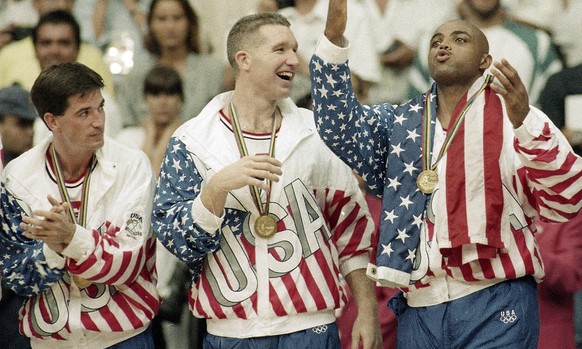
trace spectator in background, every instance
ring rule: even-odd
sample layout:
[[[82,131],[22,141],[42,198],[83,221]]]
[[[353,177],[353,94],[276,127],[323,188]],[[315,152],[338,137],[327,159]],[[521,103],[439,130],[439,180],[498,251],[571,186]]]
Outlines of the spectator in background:
[[[554,22],[563,20],[561,15],[563,3],[568,1],[560,0],[502,0],[502,5],[510,18],[516,21],[532,27],[540,29],[550,33]],[[568,0],[571,2],[576,2],[579,0]],[[555,16],[560,15],[560,18]]]
[[[30,34],[37,20],[37,18],[33,15],[28,15],[35,12],[31,0],[5,0],[0,2],[0,49],[9,43],[23,39]]]
[[[436,0],[429,1],[417,0],[363,0],[361,2],[371,23],[371,38],[381,69],[381,74],[377,82],[370,87],[368,102],[372,104],[386,102],[395,104],[405,102],[408,96],[409,80],[409,69],[416,55],[420,39],[427,29],[431,29],[437,24],[441,23],[441,19],[447,11],[447,6],[435,6]]]
[[[559,48],[563,56],[567,67],[573,67],[582,64],[582,41],[580,37],[580,29],[582,26],[582,1],[578,0],[563,1],[563,6],[553,19],[550,28],[553,40]]]
[[[0,89],[0,140],[3,145],[0,159],[4,165],[28,150],[33,147],[33,125],[38,116],[30,99],[28,92],[19,86],[16,85]]]
[[[298,42],[299,67],[293,83],[291,97],[295,102],[311,92],[311,86],[309,80],[309,71],[308,62],[316,47],[320,34],[324,30],[328,4],[328,0],[295,0],[294,6],[283,7],[278,11],[291,22],[291,28]],[[377,58],[371,32],[372,25],[362,5],[358,2],[350,1],[349,3],[351,16],[347,24],[346,35],[354,49],[350,51],[350,61],[354,62],[351,72],[358,84],[357,94],[362,101],[366,100],[371,85],[377,82],[380,76],[380,64]]]
[[[133,41],[133,46],[135,50],[135,56],[139,56],[144,52],[143,43],[143,37],[147,28],[146,15],[152,0],[92,0],[95,4],[93,8],[93,32],[97,46],[104,48],[120,39],[122,35],[125,35]]]
[[[74,62],[78,60],[82,45],[80,42],[80,29],[78,23],[71,13],[65,11],[54,11],[46,14],[41,17],[33,33],[33,40],[35,56],[38,65],[44,70],[54,65]],[[113,97],[112,97],[105,88],[102,93],[106,102],[104,107],[108,117],[106,121],[105,128],[106,135],[113,137],[118,133],[121,128],[122,119],[120,113],[119,108]],[[35,135],[34,144],[40,143],[42,139],[50,135],[50,133],[40,118],[35,123]],[[32,87],[34,80],[26,80],[32,76],[22,75],[20,81],[24,87],[28,88]]]
[[[223,76],[225,69],[224,63],[213,56],[200,53],[198,19],[187,0],[153,0],[147,16],[148,30],[144,42],[149,54],[141,61],[137,61],[134,67],[128,75],[124,76],[120,86],[118,97],[124,120],[124,126],[139,126],[147,114],[147,108],[143,94],[143,86],[145,77],[154,65],[159,64],[169,65],[179,73],[182,79],[185,94],[181,117],[182,121],[187,120],[198,114],[209,100],[223,89]]]
[[[143,88],[143,92],[147,108],[147,115],[140,126],[123,128],[116,138],[119,142],[141,149],[148,157],[152,170],[156,176],[159,174],[163,157],[165,153],[170,139],[174,132],[181,124],[181,111],[184,99],[184,93],[180,76],[173,67],[162,65],[156,65],[146,75]],[[183,320],[180,315],[187,313],[187,292],[189,288],[189,269],[159,243],[156,253],[156,268],[158,272],[158,280],[157,287],[162,303],[158,314],[152,323],[152,327],[156,348],[179,348],[175,345],[187,339],[187,336],[181,336],[178,331],[190,333],[188,326],[192,317],[187,315]],[[183,326],[172,326],[182,320]],[[185,280],[188,285],[180,284],[180,280]]]
[[[582,129],[573,129],[567,127],[566,118],[576,118],[581,121],[578,123],[582,125],[582,116],[580,113],[580,108],[576,107],[574,112],[570,111],[569,115],[566,114],[566,101],[569,96],[580,98],[582,101],[582,64],[574,67],[564,69],[549,77],[545,86],[540,95],[539,102],[540,107],[552,120],[556,126],[560,128],[576,152],[582,156]]]
[[[143,86],[143,93],[147,109],[147,115],[140,126],[124,128],[116,137],[119,141],[140,149],[145,152],[149,159],[155,174],[159,173],[163,157],[172,134],[182,123],[180,116],[184,100],[184,93],[180,76],[173,67],[162,65],[156,65],[146,74]]]
[[[451,11],[451,19],[461,18],[482,30],[485,34],[489,42],[490,52],[494,60],[507,59],[514,66],[526,88],[532,105],[539,105],[538,97],[549,76],[561,69],[562,65],[557,52],[548,34],[541,30],[532,28],[516,22],[509,18],[501,4],[501,0],[461,0],[456,11]],[[431,80],[428,73],[428,45],[421,45],[410,76],[411,82],[410,97],[426,92],[430,86]],[[425,37],[423,42],[429,42],[430,37]]]
[[[34,44],[31,36],[27,36],[26,38],[8,45],[0,50],[0,87],[5,87],[17,83],[29,90],[36,78],[40,73],[42,69],[37,60],[35,54]],[[114,89],[113,79],[108,67],[104,62],[102,57],[102,53],[97,47],[84,43],[79,40],[79,49],[77,61],[91,68],[97,72],[103,77],[105,84],[105,90],[111,96],[115,96]],[[60,10],[72,13],[75,0],[32,0],[39,17],[56,10]]]
[[[33,106],[28,92],[17,85],[0,89],[0,139],[2,146],[0,153],[0,170],[5,165],[31,148],[33,144],[33,123],[38,117],[37,113]],[[2,296],[0,302],[0,348],[21,349],[31,348],[29,338],[19,333],[18,312],[26,297],[17,295],[2,281]]]
[[[540,314],[540,332],[538,349],[576,349],[574,323],[574,294],[582,288],[582,236],[582,210],[574,219],[565,223],[557,223],[537,222],[538,231],[536,237],[544,263],[545,275],[542,282],[538,285],[538,290]]]

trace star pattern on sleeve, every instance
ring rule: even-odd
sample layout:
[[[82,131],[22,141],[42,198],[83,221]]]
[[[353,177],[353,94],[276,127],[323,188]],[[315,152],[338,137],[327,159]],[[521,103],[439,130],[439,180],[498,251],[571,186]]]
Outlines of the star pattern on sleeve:
[[[0,236],[0,270],[7,285],[19,295],[30,296],[36,295],[49,288],[60,280],[65,272],[64,268],[49,268],[43,250],[44,242],[29,239],[23,236],[23,230],[19,225],[26,213],[19,202],[7,189],[4,183],[1,183],[0,202],[2,206],[0,214],[0,223],[3,227]]]
[[[219,248],[220,232],[212,236],[202,229],[194,220],[192,216],[192,203],[201,192],[202,179],[194,161],[193,155],[188,152],[184,143],[179,138],[172,138],[163,161],[154,199],[154,205],[152,219],[153,229],[160,242],[171,252],[193,269],[197,276],[201,269],[204,256],[209,253],[215,251]]]
[[[412,272],[414,255],[420,240],[420,230],[424,216],[424,210],[428,197],[416,188],[416,179],[422,168],[422,142],[424,103],[424,94],[400,106],[395,106],[387,103],[371,106],[360,105],[351,87],[349,68],[347,64],[328,64],[316,55],[311,60],[312,87],[316,124],[323,140],[341,159],[365,178],[368,185],[374,185],[382,199],[383,208],[380,223],[380,235],[376,261],[379,266],[384,266],[405,272]],[[431,119],[431,129],[435,124]]]

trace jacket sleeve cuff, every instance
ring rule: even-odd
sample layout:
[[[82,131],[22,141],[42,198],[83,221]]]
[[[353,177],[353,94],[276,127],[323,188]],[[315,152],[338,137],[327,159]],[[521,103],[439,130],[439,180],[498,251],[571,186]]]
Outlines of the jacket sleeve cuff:
[[[211,236],[215,236],[218,230],[221,226],[223,222],[225,214],[224,209],[221,217],[216,216],[205,207],[198,195],[193,202],[192,207],[192,215],[194,222]]]
[[[355,256],[349,258],[341,262],[340,268],[342,275],[346,276],[351,272],[358,269],[366,269],[370,260],[370,257],[368,253],[362,253],[362,254]]]
[[[543,117],[543,113],[536,108],[530,105],[530,110],[528,114],[520,127],[514,129],[515,135],[518,140],[520,144],[525,144],[542,135],[547,122],[547,118]]]
[[[349,47],[349,41],[344,36],[344,47],[337,46],[331,42],[329,40],[324,34],[320,39],[317,47],[314,54],[323,59],[326,63],[337,64],[341,64],[346,63],[348,59]]]
[[[49,268],[54,269],[64,269],[66,260],[63,256],[49,248],[47,244],[43,244],[43,251],[45,258],[47,264]]]
[[[62,251],[62,255],[70,258],[74,260],[78,263],[82,262],[90,256],[93,252],[95,248],[95,243],[91,231],[88,230],[76,224],[76,230],[74,234],[73,238],[67,247]]]

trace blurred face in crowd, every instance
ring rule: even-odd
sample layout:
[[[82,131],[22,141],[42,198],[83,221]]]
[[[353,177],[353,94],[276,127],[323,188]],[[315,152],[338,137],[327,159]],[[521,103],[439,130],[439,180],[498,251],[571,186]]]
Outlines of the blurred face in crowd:
[[[174,0],[161,0],[154,6],[149,25],[150,29],[162,48],[169,49],[183,47],[187,47],[188,29],[188,19],[180,3]]]
[[[46,23],[39,28],[37,36],[37,42],[35,46],[35,52],[42,70],[54,65],[66,62],[75,62],[79,52],[79,43],[76,42],[74,31],[68,24],[62,24]]]
[[[32,148],[33,142],[33,120],[24,119],[14,115],[5,115],[2,121],[0,121],[0,137],[2,140],[4,151],[10,153],[19,155]]]
[[[497,13],[501,8],[501,0],[464,0],[469,9],[475,14],[481,18],[487,19]]]
[[[57,10],[61,10],[69,12],[72,12],[74,5],[75,0],[33,0],[32,4],[38,13],[39,17],[49,12]]]
[[[145,99],[149,113],[157,126],[165,126],[170,124],[179,118],[183,101],[180,95],[167,93],[160,93],[158,94],[146,94]]]

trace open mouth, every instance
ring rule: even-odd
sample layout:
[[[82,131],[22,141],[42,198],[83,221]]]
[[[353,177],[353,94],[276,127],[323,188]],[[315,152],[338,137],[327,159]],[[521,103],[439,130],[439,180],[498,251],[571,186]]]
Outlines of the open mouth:
[[[291,72],[282,72],[277,74],[280,78],[289,81],[291,81],[293,77],[293,73]]]

